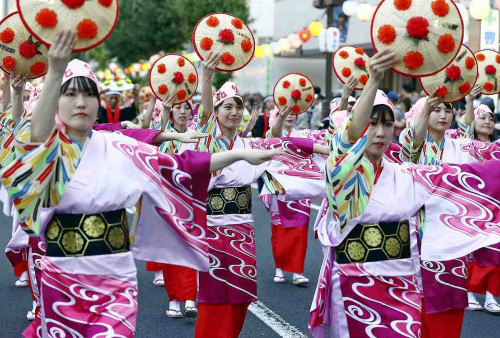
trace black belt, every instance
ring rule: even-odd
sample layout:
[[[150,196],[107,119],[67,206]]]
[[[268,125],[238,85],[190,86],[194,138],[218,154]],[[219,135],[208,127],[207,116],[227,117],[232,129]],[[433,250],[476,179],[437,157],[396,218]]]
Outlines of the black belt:
[[[207,215],[216,215],[239,214],[252,214],[252,193],[251,186],[244,186],[242,187],[218,188],[213,189],[208,193],[207,208]]]
[[[120,253],[130,251],[129,234],[127,216],[125,209],[107,212],[96,214],[55,214],[46,229],[45,236],[47,245],[46,252],[46,256],[61,257],[73,257],[99,255]]]
[[[373,262],[389,260],[411,258],[409,231],[409,222],[405,219],[404,221],[396,222],[373,224],[357,224],[354,228],[339,246],[336,247],[336,262],[342,264],[348,263],[369,262]]]

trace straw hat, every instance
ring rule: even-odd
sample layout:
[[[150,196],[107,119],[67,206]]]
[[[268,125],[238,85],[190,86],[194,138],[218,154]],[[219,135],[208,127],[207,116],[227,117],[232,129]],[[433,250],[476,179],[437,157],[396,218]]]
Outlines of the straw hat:
[[[23,24],[20,17],[19,12],[13,12],[3,19],[0,23],[0,66],[4,72],[10,75],[12,70],[15,74],[30,74],[29,78],[32,79],[45,75],[48,69],[48,58],[47,60],[48,51],[46,47],[30,34]]]
[[[273,96],[275,104],[280,110],[289,106],[294,114],[299,114],[305,112],[312,105],[314,97],[314,87],[310,79],[305,75],[298,73],[289,73],[278,80],[273,89]]]
[[[30,32],[41,41],[49,45],[55,41],[58,33],[61,29],[69,29],[76,32],[76,41],[73,52],[81,52],[94,48],[106,40],[112,33],[117,23],[119,14],[119,0],[96,0],[92,1],[78,0],[53,0],[49,1],[31,0],[18,0],[17,3],[18,10],[20,11],[23,22]]]
[[[177,97],[173,104],[179,104],[187,101],[195,94],[198,84],[198,75],[195,66],[186,58],[178,54],[170,53],[157,60],[150,69],[149,78],[150,87],[157,98],[163,101],[173,93],[176,93]]]
[[[221,62],[216,69],[220,71],[225,71],[227,72],[239,70],[247,65],[253,57],[255,48],[255,42],[254,37],[250,29],[244,24],[242,20],[230,14],[224,13],[213,13],[202,18],[196,25],[192,34],[192,40],[193,46],[200,59],[204,60],[212,50],[221,54]]]
[[[463,37],[463,22],[458,9],[452,0],[383,0],[379,4],[374,14],[371,27],[371,37],[375,52],[388,48],[398,56],[401,61],[392,70],[401,74],[411,76],[427,76],[437,73],[453,61],[462,45]]]
[[[141,103],[145,102],[149,102],[153,95],[153,93],[151,87],[147,86],[143,86],[139,91],[139,102]]]
[[[128,91],[134,89],[134,85],[130,79],[126,78],[127,79],[123,78],[117,77],[113,79],[105,80],[102,84],[102,88],[105,92],[109,93],[113,92],[114,93],[120,93],[126,91]]]
[[[477,52],[476,51],[475,55],[477,62],[479,71],[478,84],[482,84],[482,94],[491,95],[496,94],[500,92],[500,53],[493,50],[481,50]]]
[[[368,69],[369,57],[362,48],[356,48],[348,46],[344,46],[336,51],[332,59],[332,66],[335,73],[341,82],[345,84],[350,76],[355,76],[358,80],[358,84],[355,90],[362,90],[368,79],[369,75]]]
[[[462,99],[471,91],[475,84],[478,77],[478,68],[476,60],[471,50],[463,44],[460,51],[455,59],[448,67],[434,75],[426,77],[421,77],[419,80],[424,91],[429,95],[435,90],[438,89],[437,95],[444,98],[444,103],[451,103]]]

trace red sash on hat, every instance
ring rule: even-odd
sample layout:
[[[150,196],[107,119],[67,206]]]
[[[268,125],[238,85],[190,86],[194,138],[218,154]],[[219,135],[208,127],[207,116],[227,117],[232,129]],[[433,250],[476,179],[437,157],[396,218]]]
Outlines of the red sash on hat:
[[[117,104],[116,108],[115,106],[115,110],[114,115],[109,104],[106,104],[107,119],[108,123],[116,123],[120,122],[120,106]]]

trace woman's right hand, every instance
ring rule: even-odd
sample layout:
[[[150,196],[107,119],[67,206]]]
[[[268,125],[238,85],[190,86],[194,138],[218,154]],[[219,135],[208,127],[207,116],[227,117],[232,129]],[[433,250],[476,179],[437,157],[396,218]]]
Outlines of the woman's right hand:
[[[480,84],[476,84],[469,93],[468,95],[467,93],[466,100],[468,102],[472,102],[478,94],[480,94],[482,90],[482,86]]]
[[[358,78],[357,78],[353,75],[351,75],[347,80],[344,86],[342,93],[342,98],[344,99],[348,99],[350,95],[351,95],[358,84]]]
[[[264,150],[250,149],[246,150],[242,150],[242,157],[241,159],[253,165],[259,165],[265,162],[272,160],[274,156],[284,154],[285,150],[281,148],[277,148],[279,149]]]
[[[278,119],[281,119],[279,120],[284,121],[288,115],[289,116],[292,112],[292,111],[290,107],[285,107],[279,111],[278,114]]]
[[[369,65],[368,67],[370,76],[369,75],[369,80],[380,82],[383,80],[385,72],[396,65],[399,61],[399,59],[394,52],[387,49],[378,52],[370,58]]]
[[[438,90],[439,89],[435,89],[427,98],[424,105],[423,110],[422,108],[422,113],[430,114],[433,110],[443,102],[443,98],[437,97],[436,94]]]
[[[203,67],[203,71],[202,76],[207,77],[211,79],[215,71],[215,68],[220,64],[221,60],[221,54],[211,51],[208,55],[206,59],[202,62]]]
[[[49,72],[54,72],[58,74],[64,74],[68,63],[69,63],[72,53],[73,47],[76,41],[76,36],[74,32],[70,30],[66,30],[62,29],[58,34],[55,41],[51,46],[48,54]]]
[[[173,95],[167,96],[167,97],[162,103],[164,110],[170,112],[170,111],[173,106],[176,99],[176,97],[175,92]]]
[[[26,82],[28,81],[29,75],[30,74],[20,74],[16,75],[12,72],[9,78],[10,85],[13,89],[13,93],[18,94],[22,94],[25,88]]]

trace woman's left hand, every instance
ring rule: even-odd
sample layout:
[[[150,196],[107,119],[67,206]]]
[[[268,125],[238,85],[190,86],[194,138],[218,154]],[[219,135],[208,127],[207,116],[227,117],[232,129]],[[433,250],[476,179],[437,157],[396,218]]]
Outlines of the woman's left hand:
[[[18,94],[22,94],[25,88],[26,83],[29,77],[29,74],[22,74],[14,75],[14,73],[11,73],[9,80],[14,93]]]
[[[68,63],[69,63],[72,53],[73,47],[76,41],[76,36],[74,32],[70,30],[66,30],[62,29],[56,37],[56,41],[51,45],[48,55],[49,68],[49,72],[55,72],[58,74],[64,74]]]
[[[201,139],[208,137],[208,134],[199,132],[191,131],[187,131],[189,132],[180,133],[175,136],[179,136],[176,139],[182,143],[196,143]]]
[[[281,148],[278,149],[266,150],[248,149],[250,150],[242,150],[242,160],[243,160],[253,165],[258,165],[271,160],[275,156],[283,154],[285,150]]]
[[[121,124],[121,128],[124,129],[141,129],[141,127],[137,125],[130,121],[122,121]]]

